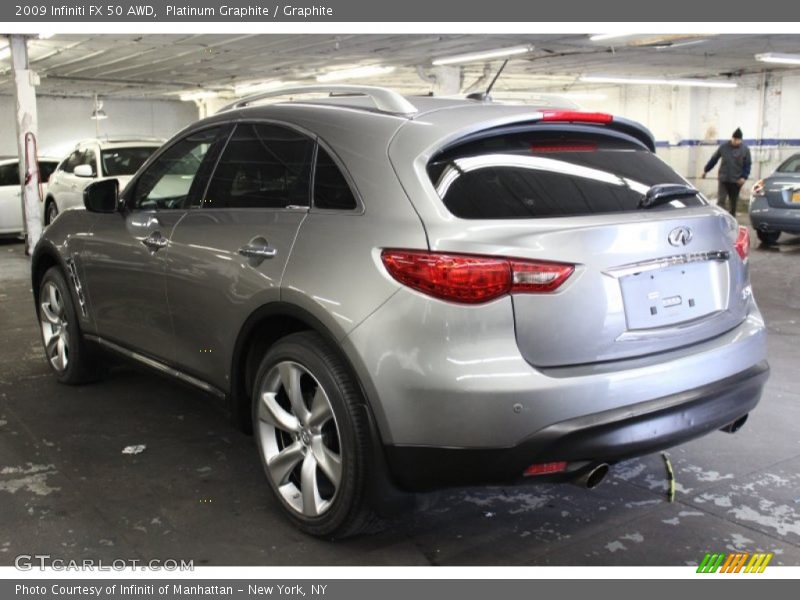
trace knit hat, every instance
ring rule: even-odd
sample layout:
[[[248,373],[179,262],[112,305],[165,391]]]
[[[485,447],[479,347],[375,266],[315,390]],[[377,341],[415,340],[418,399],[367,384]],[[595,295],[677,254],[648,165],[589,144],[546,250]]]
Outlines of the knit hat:
[[[732,138],[741,140],[744,137],[740,128],[738,128],[732,133]]]

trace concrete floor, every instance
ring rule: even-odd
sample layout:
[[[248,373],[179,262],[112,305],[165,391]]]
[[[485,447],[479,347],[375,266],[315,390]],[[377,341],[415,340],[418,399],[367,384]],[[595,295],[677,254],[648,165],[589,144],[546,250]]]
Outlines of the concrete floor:
[[[678,483],[675,503],[667,503],[664,463],[658,454],[614,466],[611,477],[591,492],[570,485],[459,490],[437,493],[431,506],[391,522],[382,533],[335,544],[319,541],[297,532],[284,520],[270,496],[251,439],[230,426],[207,398],[171,381],[127,367],[116,368],[103,382],[83,387],[57,385],[44,360],[31,300],[27,261],[20,243],[0,243],[0,564],[12,564],[16,554],[46,553],[63,559],[168,558],[194,559],[196,565],[289,565],[312,564],[399,565],[460,564],[583,565],[695,565],[707,551],[774,551],[773,563],[800,566],[800,238],[786,236],[775,249],[754,247],[750,264],[755,293],[769,325],[772,376],[761,404],[738,435],[717,433],[670,451]],[[135,456],[121,454],[123,447],[143,443],[147,450]]]

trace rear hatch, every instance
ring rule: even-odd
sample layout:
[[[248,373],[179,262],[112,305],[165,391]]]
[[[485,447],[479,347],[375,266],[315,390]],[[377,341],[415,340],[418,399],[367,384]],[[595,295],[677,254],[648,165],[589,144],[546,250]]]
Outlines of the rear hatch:
[[[623,359],[663,352],[709,339],[735,327],[746,317],[750,290],[744,258],[736,249],[738,228],[734,220],[691,191],[644,209],[639,206],[653,185],[670,184],[686,187],[685,181],[637,140],[596,127],[553,124],[502,129],[458,143],[431,157],[426,173],[451,217],[435,224],[426,223],[432,251],[514,257],[574,264],[576,270],[556,290],[545,293],[512,293],[517,342],[526,360],[535,366],[550,367]]]

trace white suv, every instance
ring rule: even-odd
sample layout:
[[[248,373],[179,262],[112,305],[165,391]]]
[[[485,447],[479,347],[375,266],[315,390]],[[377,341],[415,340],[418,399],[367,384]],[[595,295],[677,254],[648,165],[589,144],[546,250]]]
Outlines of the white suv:
[[[103,178],[114,178],[120,181],[120,190],[124,187],[138,169],[164,141],[156,138],[111,138],[109,139],[90,139],[79,142],[71,153],[60,163],[50,179],[44,210],[44,224],[49,225],[60,212],[70,208],[83,208],[83,190],[91,182]]]

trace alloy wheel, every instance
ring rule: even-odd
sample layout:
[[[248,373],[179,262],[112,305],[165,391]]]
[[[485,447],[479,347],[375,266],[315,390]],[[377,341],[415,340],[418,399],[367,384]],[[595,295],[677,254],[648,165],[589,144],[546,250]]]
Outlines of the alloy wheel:
[[[281,361],[269,370],[260,387],[257,408],[257,429],[267,474],[276,489],[289,507],[304,517],[318,517],[327,511],[334,501],[342,481],[342,462],[340,436],[329,398],[324,389],[310,371],[300,364],[292,361]]]
[[[68,324],[64,301],[58,288],[52,281],[48,281],[43,288],[40,300],[40,319],[46,355],[51,364],[56,371],[61,372],[66,371],[69,360],[69,347]]]

